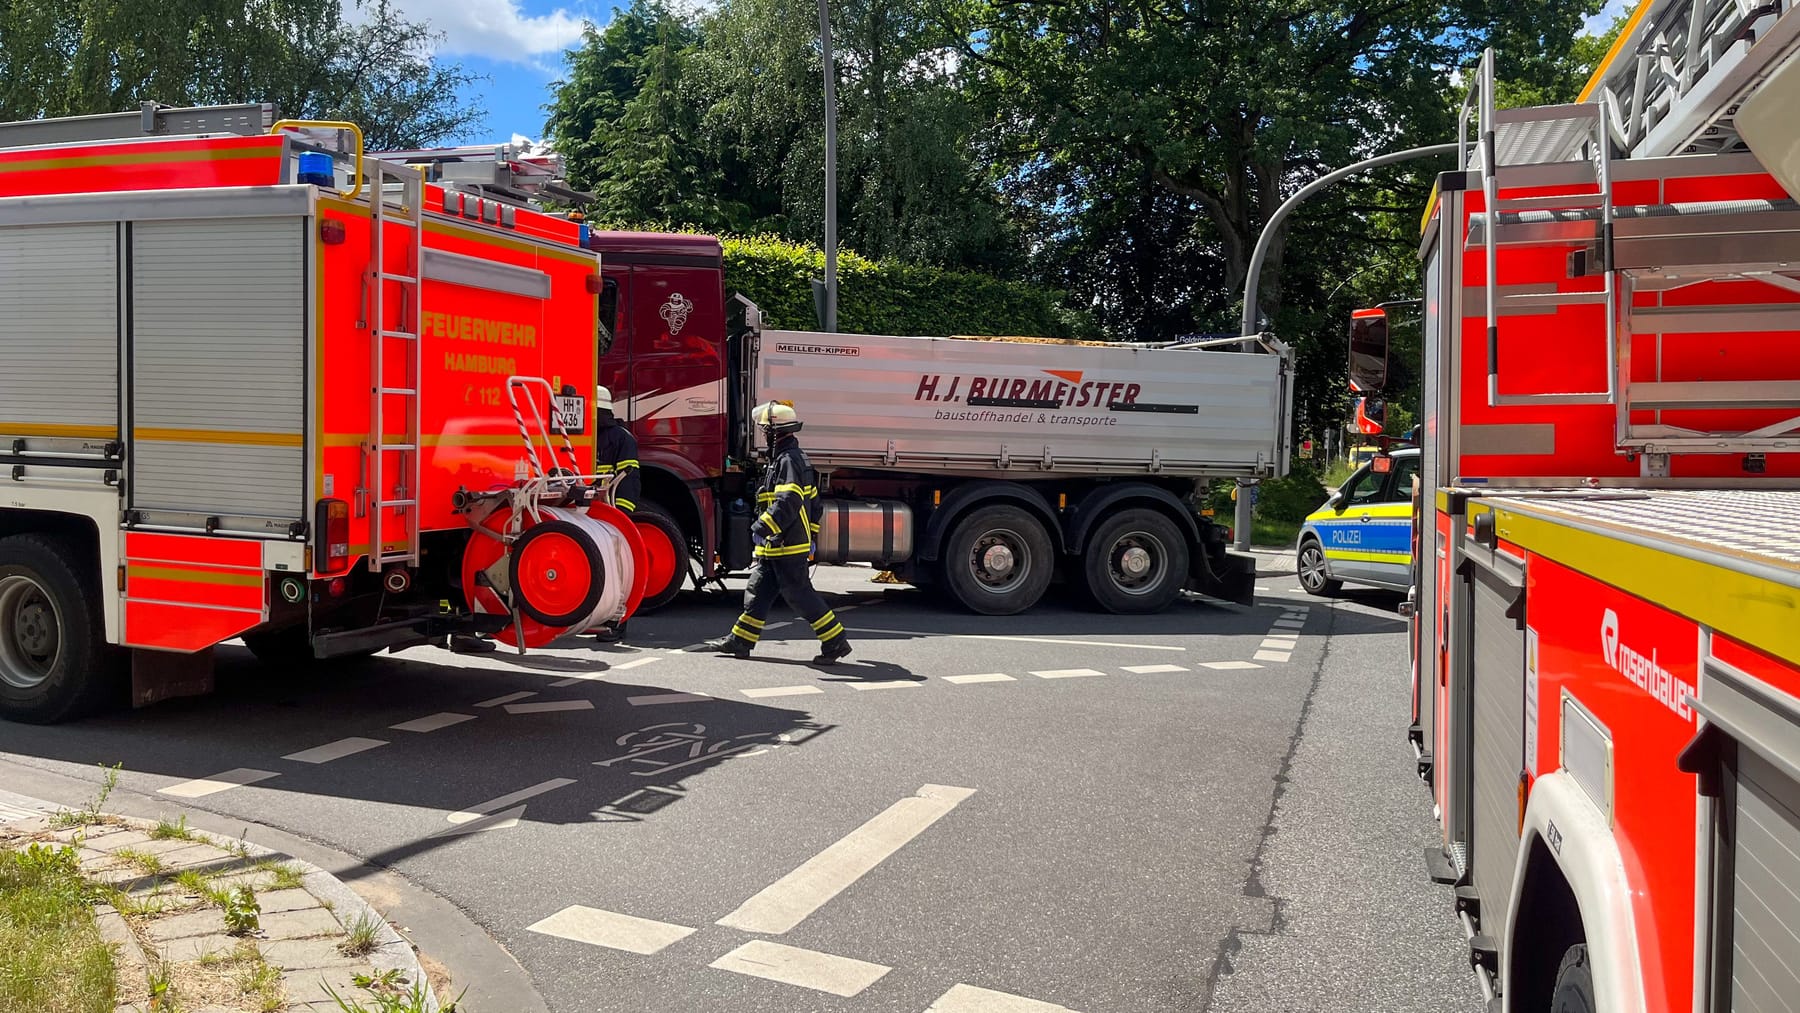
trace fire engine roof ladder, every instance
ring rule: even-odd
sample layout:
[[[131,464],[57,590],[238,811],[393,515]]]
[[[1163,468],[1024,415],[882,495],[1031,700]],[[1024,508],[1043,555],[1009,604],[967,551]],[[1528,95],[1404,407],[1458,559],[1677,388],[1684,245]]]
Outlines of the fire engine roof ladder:
[[[424,169],[430,182],[442,185],[446,190],[472,193],[508,204],[530,207],[536,199],[548,198],[568,204],[585,205],[594,201],[593,195],[567,187],[564,183],[564,164],[562,156],[555,154],[533,155],[510,144],[377,152],[373,157]]]
[[[422,375],[421,292],[424,178],[417,170],[378,159],[365,159],[363,165],[370,178],[372,307],[369,321],[371,344],[371,427],[368,444],[374,492],[372,498],[370,568],[378,571],[391,564],[417,565],[420,558],[420,492],[422,478],[420,388]],[[390,225],[403,238],[403,268],[389,270]],[[389,442],[388,421],[393,410],[401,412],[403,432],[398,442]],[[389,524],[398,519],[402,530],[396,537]],[[390,199],[398,199],[398,208],[390,208]],[[398,361],[397,378],[391,364]]]
[[[1800,262],[1800,206],[1791,200],[1741,200],[1620,206],[1614,199],[1615,152],[1628,150],[1624,130],[1604,89],[1583,104],[1495,112],[1493,55],[1488,51],[1461,114],[1465,164],[1479,171],[1484,204],[1492,212],[1471,215],[1467,249],[1481,248],[1485,261],[1485,295],[1489,405],[1606,404],[1616,408],[1616,442],[1620,452],[1644,454],[1645,475],[1658,478],[1671,452],[1729,454],[1800,450],[1800,380],[1662,381],[1659,355],[1653,381],[1634,381],[1628,376],[1632,337],[1665,335],[1793,330],[1800,309],[1793,301],[1697,306],[1634,306],[1635,293],[1666,291],[1715,280],[1754,280],[1784,292],[1800,291],[1794,265]],[[1605,306],[1608,379],[1606,390],[1501,394],[1498,333],[1501,316],[1551,313],[1579,302]],[[1570,277],[1601,277],[1600,291],[1558,291],[1557,285],[1499,286],[1496,273],[1499,246],[1571,246]],[[1574,191],[1500,199],[1498,178],[1507,168],[1572,162],[1584,164]],[[1662,424],[1664,410],[1713,410],[1778,409],[1796,414],[1752,431],[1706,430]],[[1471,151],[1467,134],[1471,112],[1479,116],[1480,132]],[[1638,423],[1633,414],[1654,411],[1654,424]],[[1800,23],[1786,8],[1777,26]],[[1641,144],[1632,151],[1639,159],[1657,154]],[[1740,75],[1751,71],[1741,57],[1732,64]],[[1771,48],[1760,51],[1776,59],[1787,54]]]

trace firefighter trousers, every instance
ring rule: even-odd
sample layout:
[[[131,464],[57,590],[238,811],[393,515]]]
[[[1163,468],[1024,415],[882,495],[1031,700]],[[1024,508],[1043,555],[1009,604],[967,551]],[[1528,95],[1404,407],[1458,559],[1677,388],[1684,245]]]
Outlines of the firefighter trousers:
[[[809,624],[823,646],[845,637],[844,627],[811,584],[808,561],[805,556],[796,555],[787,557],[758,557],[753,561],[743,611],[731,630],[734,636],[752,646],[759,642],[769,614],[778,596],[784,598]]]

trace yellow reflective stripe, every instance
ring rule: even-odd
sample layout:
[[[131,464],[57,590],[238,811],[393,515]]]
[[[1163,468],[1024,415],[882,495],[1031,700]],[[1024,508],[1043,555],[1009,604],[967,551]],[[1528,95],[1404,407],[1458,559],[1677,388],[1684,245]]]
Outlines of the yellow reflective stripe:
[[[764,511],[759,517],[759,521],[771,529],[776,529],[777,527],[773,517],[768,511]]]
[[[11,422],[0,421],[0,432],[12,436],[66,438],[116,439],[118,435],[117,426],[100,426]]]
[[[832,611],[828,611],[818,620],[810,624],[815,631],[820,629],[825,626],[835,623],[837,619]]]
[[[816,523],[808,525],[810,534],[818,534],[821,529],[820,525]]]
[[[1328,559],[1353,562],[1394,563],[1411,561],[1411,552],[1384,553],[1379,552],[1327,549],[1324,553]]]
[[[1632,39],[1635,29],[1653,5],[1651,0],[1640,0],[1636,7],[1605,56],[1593,73],[1576,100],[1580,103],[1586,103],[1600,85],[1615,59]]]
[[[758,547],[755,551],[756,555],[766,557],[800,555],[811,552],[811,543],[802,545],[779,547],[780,548]]]
[[[614,470],[614,466],[610,464],[597,464],[595,467],[595,473],[601,475],[611,474]]]
[[[303,446],[303,436],[298,434],[220,430],[138,427],[133,430],[134,438],[145,441],[263,446],[298,448]]]
[[[621,508],[630,511],[634,511],[638,505],[633,501],[622,498],[615,497],[615,504]]]
[[[640,462],[636,459],[626,459],[616,462],[616,467],[621,469],[628,468],[636,468],[640,467]]]
[[[806,486],[801,490],[803,495],[809,498],[817,497],[818,493],[818,490],[816,486]]]
[[[790,491],[804,495],[804,490],[800,485],[791,483],[784,483],[776,486],[773,493],[778,494]]]
[[[732,634],[750,643],[754,644],[760,642],[760,634],[747,630],[740,626],[733,626]]]
[[[750,625],[757,629],[765,628],[766,622],[752,617],[746,613],[739,616],[736,623]]]
[[[844,633],[844,628],[840,623],[830,629],[817,634],[819,639],[823,642],[828,641]]]

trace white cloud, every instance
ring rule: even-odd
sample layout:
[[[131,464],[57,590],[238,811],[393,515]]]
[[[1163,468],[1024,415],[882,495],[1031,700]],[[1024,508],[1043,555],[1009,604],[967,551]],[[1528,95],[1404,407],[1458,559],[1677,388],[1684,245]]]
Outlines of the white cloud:
[[[474,56],[500,61],[542,67],[538,57],[558,55],[578,42],[587,19],[563,6],[528,15],[519,0],[395,0],[394,5],[410,18],[427,21],[443,38],[438,51],[445,54]],[[346,13],[355,18],[354,0],[345,0]]]
[[[1597,35],[1606,31],[1618,17],[1627,13],[1636,6],[1636,0],[1608,0],[1602,10],[1585,21],[1583,31],[1587,34]]]

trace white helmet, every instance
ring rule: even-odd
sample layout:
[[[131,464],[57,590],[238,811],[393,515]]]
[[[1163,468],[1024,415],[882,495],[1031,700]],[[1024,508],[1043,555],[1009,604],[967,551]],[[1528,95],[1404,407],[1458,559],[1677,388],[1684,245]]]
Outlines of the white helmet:
[[[614,406],[612,394],[608,387],[602,385],[597,387],[594,401],[596,410],[614,411]]]
[[[800,431],[803,424],[790,401],[772,400],[753,409],[752,420],[758,426],[771,430],[777,435],[786,435]]]

